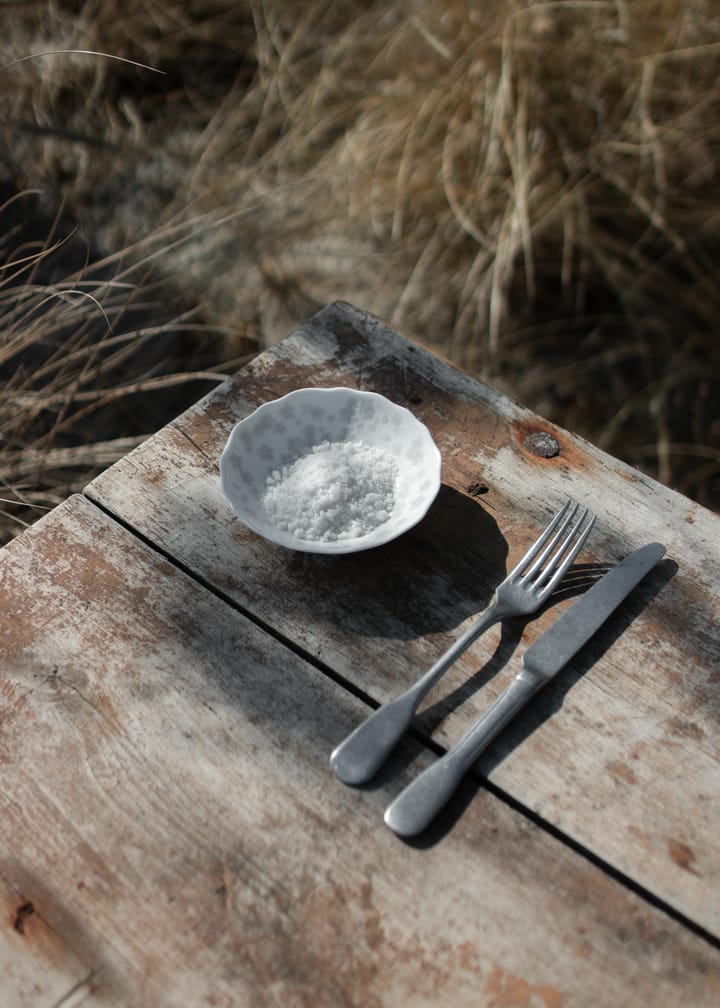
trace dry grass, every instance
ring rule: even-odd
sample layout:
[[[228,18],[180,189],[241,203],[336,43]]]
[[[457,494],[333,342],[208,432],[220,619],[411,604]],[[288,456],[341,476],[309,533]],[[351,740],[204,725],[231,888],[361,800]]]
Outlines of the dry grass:
[[[203,361],[218,356],[219,335],[194,321],[192,309],[170,318],[159,297],[163,290],[151,281],[150,266],[158,250],[136,248],[130,267],[114,256],[54,278],[57,257],[64,267],[85,248],[72,233],[58,238],[51,227],[47,238],[41,241],[11,242],[9,251],[0,248],[0,410],[0,538],[7,539],[134,447],[140,440],[226,376],[226,372],[199,369]],[[27,229],[17,213],[33,198],[26,192],[0,206],[0,221],[9,239]],[[229,372],[243,361],[226,361]],[[172,370],[180,359],[184,368],[179,373]]]
[[[711,507],[720,509],[720,347],[714,333],[719,310],[720,16],[713,0],[630,0],[451,2],[211,2],[85,2],[23,5],[2,62],[53,49],[81,49],[107,53],[163,70],[162,74],[113,59],[65,54],[28,60],[5,69],[5,121],[16,129],[8,183],[43,187],[49,207],[63,199],[106,253],[152,242],[168,291],[181,291],[199,320],[226,335],[224,357],[237,357],[248,334],[268,344],[318,306],[339,296],[375,312],[521,400]],[[136,382],[146,345],[126,340],[125,384]],[[117,288],[88,289],[107,312],[123,300]],[[59,403],[55,372],[46,374],[45,393]],[[86,296],[73,310],[99,315]],[[172,372],[194,370],[176,353]],[[34,446],[18,434],[14,451]],[[52,312],[71,310],[54,299]]]

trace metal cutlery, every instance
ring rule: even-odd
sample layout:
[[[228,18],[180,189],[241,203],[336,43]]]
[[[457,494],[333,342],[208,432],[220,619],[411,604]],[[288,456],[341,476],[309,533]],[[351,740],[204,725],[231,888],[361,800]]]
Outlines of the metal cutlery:
[[[528,649],[523,658],[521,671],[480,720],[463,737],[459,742],[412,782],[388,807],[385,813],[385,822],[399,836],[412,836],[422,831],[431,821],[453,794],[464,774],[490,742],[532,696],[562,668],[590,638],[627,595],[663,556],[666,550],[659,544],[650,544],[632,553],[603,576]]]
[[[401,695],[377,709],[348,736],[331,754],[330,764],[337,777],[347,784],[357,785],[369,780],[385,760],[409,726],[415,711],[424,697],[458,658],[486,629],[505,618],[534,613],[545,602],[572,563],[584,544],[596,519],[586,508],[578,517],[579,505],[568,500],[530,549],[496,590],[489,606],[433,666],[412,686]]]

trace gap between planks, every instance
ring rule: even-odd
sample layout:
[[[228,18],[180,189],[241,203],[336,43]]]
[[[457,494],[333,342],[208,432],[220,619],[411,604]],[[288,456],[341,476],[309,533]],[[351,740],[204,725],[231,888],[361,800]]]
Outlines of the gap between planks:
[[[654,908],[704,941],[713,949],[720,949],[720,938],[675,908],[664,900],[563,831],[490,780],[472,766],[468,772],[471,778],[495,798],[614,880]],[[321,673],[370,708],[377,709],[380,705],[378,701],[317,657],[306,651],[256,614],[248,610],[217,587],[161,547],[108,507],[83,492],[83,499],[193,581]],[[412,724],[407,734],[436,756],[443,756],[447,750]],[[413,847],[414,841],[402,841]]]

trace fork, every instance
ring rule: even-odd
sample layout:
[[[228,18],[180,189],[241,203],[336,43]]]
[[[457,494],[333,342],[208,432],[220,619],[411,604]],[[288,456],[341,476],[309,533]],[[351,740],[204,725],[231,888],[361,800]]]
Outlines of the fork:
[[[568,500],[513,570],[497,588],[489,605],[427,672],[402,694],[378,708],[332,751],[330,764],[337,777],[346,784],[358,785],[367,781],[375,774],[407,729],[420,702],[462,653],[490,626],[509,617],[533,614],[547,600],[582,548],[595,522],[595,517],[586,508],[578,518],[579,505]]]

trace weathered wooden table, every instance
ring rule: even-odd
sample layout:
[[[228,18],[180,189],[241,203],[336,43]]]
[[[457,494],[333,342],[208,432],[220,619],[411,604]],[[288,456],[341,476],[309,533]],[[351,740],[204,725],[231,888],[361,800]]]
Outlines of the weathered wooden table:
[[[0,552],[1,899],[0,1003],[4,1008],[70,1006],[485,1006],[523,1008],[720,1004],[720,655],[718,599],[720,519],[455,370],[370,317],[341,304],[332,306],[254,362]],[[348,385],[375,390],[408,407],[429,426],[443,454],[443,487],[428,515],[413,531],[377,550],[330,558],[290,552],[260,539],[234,517],[219,488],[218,457],[233,424],[261,403],[306,385]],[[428,834],[406,844],[386,829],[382,811],[403,786],[470,725],[515,674],[523,651],[569,603],[570,592],[530,622],[508,622],[479,639],[428,698],[409,737],[369,787],[352,790],[335,779],[327,763],[332,748],[375,706],[407,685],[450,644],[568,495],[594,508],[600,517],[578,571],[612,563],[645,541],[663,541],[669,554],[560,676],[498,738]],[[533,452],[537,432],[552,434],[560,451],[550,458]]]

